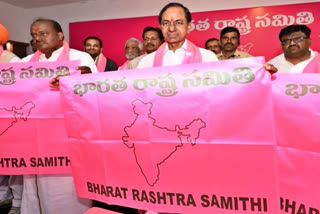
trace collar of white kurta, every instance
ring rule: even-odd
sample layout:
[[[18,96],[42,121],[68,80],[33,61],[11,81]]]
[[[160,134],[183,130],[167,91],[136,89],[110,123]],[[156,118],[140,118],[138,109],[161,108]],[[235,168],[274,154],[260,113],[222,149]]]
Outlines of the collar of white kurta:
[[[313,50],[309,48],[310,54],[310,58],[305,60],[309,60],[313,58],[318,55],[318,52],[314,51]],[[282,54],[278,55],[280,56],[282,61],[286,62],[294,66],[294,64],[293,64],[287,60],[283,52]]]
[[[300,72],[302,69],[302,73],[319,73],[319,58],[319,53],[310,49],[309,48],[310,54],[310,58],[295,65],[288,61],[287,61],[285,56],[283,52],[280,56],[283,63],[284,62],[293,67],[296,67],[302,65],[304,62],[309,61],[307,62],[308,64],[306,65],[301,67]]]
[[[202,61],[202,57],[200,51],[200,49],[191,42],[189,40],[185,40],[185,41],[181,48],[185,50],[185,54],[184,56],[181,64],[201,63]],[[163,66],[163,62],[164,56],[167,51],[169,51],[168,45],[169,44],[165,43],[161,45],[155,53],[155,59],[154,57],[153,67]]]
[[[69,57],[70,49],[68,43],[65,41],[63,41],[63,46],[60,48],[54,51],[52,54],[56,54],[58,53],[59,55],[56,61],[69,61]],[[41,55],[45,54],[43,53],[39,50],[38,49],[34,55],[33,55],[29,61],[30,62],[36,62],[40,60]]]
[[[106,65],[107,61],[107,59],[103,54],[102,52],[101,52],[98,57],[96,65],[97,67],[98,72],[104,72],[105,70]]]

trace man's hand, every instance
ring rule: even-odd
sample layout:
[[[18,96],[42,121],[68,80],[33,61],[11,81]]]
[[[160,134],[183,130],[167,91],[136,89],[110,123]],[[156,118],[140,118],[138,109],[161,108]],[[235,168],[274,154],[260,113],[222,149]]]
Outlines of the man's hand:
[[[91,69],[89,67],[85,66],[79,66],[75,68],[77,69],[75,70],[80,70],[81,71],[81,75],[82,74],[92,73]]]
[[[58,76],[52,79],[49,83],[50,88],[57,89],[59,89],[59,83],[60,77],[64,76],[68,76],[66,75],[58,75]]]
[[[64,76],[68,76],[66,75],[58,75],[57,77],[53,78],[50,82],[49,86],[54,89],[59,89],[59,83],[60,77]],[[92,73],[90,68],[86,66],[79,66],[74,69],[79,70],[80,70],[81,74],[83,74]]]
[[[263,65],[264,67],[271,75],[277,72],[278,70],[274,65],[270,64],[265,64]]]

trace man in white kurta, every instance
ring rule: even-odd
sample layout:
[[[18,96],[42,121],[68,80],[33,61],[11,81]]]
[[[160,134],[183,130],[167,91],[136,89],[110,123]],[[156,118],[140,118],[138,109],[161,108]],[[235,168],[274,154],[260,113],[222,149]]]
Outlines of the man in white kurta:
[[[92,205],[90,200],[77,197],[75,190],[73,179],[71,174],[65,175],[24,175],[24,183],[21,213],[24,214],[56,214],[60,213],[77,214],[84,213]],[[79,69],[82,73],[97,72],[97,69],[93,60],[89,54],[69,48],[67,44],[63,39],[64,37],[60,26],[56,21],[44,19],[38,19],[31,26],[31,33],[35,46],[39,51],[22,59],[21,62],[37,61],[41,62],[50,61],[67,60],[80,60],[81,62]]]
[[[186,39],[186,35],[190,32],[191,28],[191,15],[189,10],[183,5],[179,3],[169,3],[162,9],[158,17],[158,22],[159,20],[161,30],[166,42],[159,47],[156,51],[149,54],[142,58],[137,67],[138,68],[148,68],[160,66],[165,66],[185,64],[198,63],[206,62],[217,61],[216,55],[212,52],[205,49],[200,48],[196,47],[193,43]],[[146,213],[157,213],[150,210]]]
[[[311,44],[310,34],[311,30],[305,25],[291,25],[284,28],[280,31],[279,38],[283,52],[283,53],[270,60],[268,63],[272,64],[277,68],[279,73],[302,73],[308,64],[309,64],[318,57],[319,57],[319,53],[314,51],[309,48]],[[309,70],[305,72],[310,72]]]
[[[139,62],[137,68],[144,68],[149,67],[164,66],[194,63],[208,62],[213,61],[217,61],[216,55],[212,52],[205,49],[199,48],[194,45],[186,39],[186,35],[191,31],[191,15],[190,11],[186,7],[181,4],[177,3],[169,3],[162,9],[158,17],[159,22],[161,30],[166,42],[162,45],[161,45],[157,51],[147,55]]]
[[[277,67],[279,73],[302,73],[304,69],[314,58],[318,56],[319,53],[310,49],[309,48],[310,55],[311,56],[307,59],[296,64],[294,64],[287,60],[283,52],[282,54],[281,54],[277,56],[268,62],[268,63],[272,64],[276,67]]]

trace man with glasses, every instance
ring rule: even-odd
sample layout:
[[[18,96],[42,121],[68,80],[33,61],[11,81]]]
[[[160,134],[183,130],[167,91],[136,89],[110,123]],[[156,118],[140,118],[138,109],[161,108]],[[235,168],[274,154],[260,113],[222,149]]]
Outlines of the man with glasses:
[[[221,51],[217,56],[219,60],[224,60],[242,58],[252,57],[251,55],[245,52],[238,51],[237,48],[240,44],[240,34],[238,29],[233,27],[224,27],[220,33],[220,37]]]
[[[138,68],[152,67],[174,65],[196,63],[215,61],[217,61],[216,55],[212,52],[201,48],[196,47],[193,43],[186,39],[186,35],[191,31],[191,14],[189,10],[183,5],[179,3],[169,3],[163,8],[159,14],[158,19],[162,33],[166,41],[166,42],[159,47],[157,51],[147,55],[142,59],[138,65]]]
[[[278,71],[284,73],[302,73],[308,64],[310,64],[313,60],[319,67],[319,54],[315,51],[309,49],[311,42],[310,36],[311,30],[305,25],[291,25],[284,28],[280,31],[279,38],[283,52],[283,53],[277,56],[268,62],[278,68]]]

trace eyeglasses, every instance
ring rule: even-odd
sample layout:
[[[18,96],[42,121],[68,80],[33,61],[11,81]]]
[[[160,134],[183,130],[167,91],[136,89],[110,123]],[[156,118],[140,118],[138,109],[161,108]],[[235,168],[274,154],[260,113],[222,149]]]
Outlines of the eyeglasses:
[[[285,39],[281,41],[282,46],[283,45],[287,45],[291,43],[291,41],[295,42],[296,43],[303,41],[305,39],[309,39],[309,37],[305,37],[301,36],[299,37],[297,37],[289,39]]]

